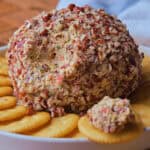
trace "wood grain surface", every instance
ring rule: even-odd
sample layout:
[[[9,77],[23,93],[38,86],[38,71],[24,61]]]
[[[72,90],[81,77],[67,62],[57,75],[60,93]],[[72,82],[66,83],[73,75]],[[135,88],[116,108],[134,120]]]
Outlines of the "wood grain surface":
[[[0,0],[0,46],[5,45],[7,44],[10,37],[13,33],[25,20],[30,18],[36,15],[44,10],[48,11],[49,10],[54,9],[57,4],[58,0]]]

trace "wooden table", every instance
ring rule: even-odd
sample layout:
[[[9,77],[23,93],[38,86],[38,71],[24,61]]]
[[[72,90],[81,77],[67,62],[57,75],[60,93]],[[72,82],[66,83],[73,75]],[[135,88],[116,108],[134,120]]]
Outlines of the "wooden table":
[[[9,38],[16,29],[22,24],[23,24],[24,20],[25,20],[32,17],[33,16],[37,15],[38,13],[43,11],[44,10],[49,10],[55,8],[56,5],[58,0],[0,0],[0,46],[5,45],[8,43]]]

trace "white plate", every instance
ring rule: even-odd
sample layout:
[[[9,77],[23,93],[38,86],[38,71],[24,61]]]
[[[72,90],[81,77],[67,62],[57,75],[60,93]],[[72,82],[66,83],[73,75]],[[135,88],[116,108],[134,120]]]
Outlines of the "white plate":
[[[91,142],[86,139],[81,139],[61,138],[41,138],[23,135],[16,134],[0,131],[0,150],[101,150],[99,149],[104,150],[131,150],[129,149],[139,150],[150,149],[150,128],[146,128],[142,135],[137,139],[133,141],[127,143],[117,144],[98,144]],[[145,50],[143,52],[148,55],[150,55],[150,49],[142,46],[143,47],[140,48]],[[0,55],[3,53],[7,46],[3,46],[5,47],[0,47]]]

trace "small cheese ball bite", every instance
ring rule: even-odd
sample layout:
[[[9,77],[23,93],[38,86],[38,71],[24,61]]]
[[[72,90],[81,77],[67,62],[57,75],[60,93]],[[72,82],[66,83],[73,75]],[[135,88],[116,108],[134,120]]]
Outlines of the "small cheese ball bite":
[[[99,103],[94,105],[91,109],[89,109],[87,113],[88,115],[88,117],[92,125],[101,130],[107,133],[113,133],[118,132],[124,129],[125,126],[130,123],[134,122],[135,118],[135,115],[132,109],[131,108],[129,100],[125,99],[115,98],[111,98],[107,96],[105,96]]]

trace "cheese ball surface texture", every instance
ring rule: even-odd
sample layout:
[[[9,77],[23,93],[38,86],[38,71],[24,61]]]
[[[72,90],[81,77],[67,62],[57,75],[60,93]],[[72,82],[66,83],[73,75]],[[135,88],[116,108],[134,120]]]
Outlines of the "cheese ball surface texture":
[[[100,9],[96,10],[88,6],[80,7],[71,4],[67,8],[59,10],[55,10],[48,12],[43,12],[37,16],[25,22],[14,34],[10,40],[9,45],[8,54],[7,54],[9,65],[9,74],[13,83],[14,91],[15,94],[18,98],[18,104],[28,105],[36,110],[45,110],[51,112],[51,116],[61,116],[65,112],[73,112],[78,113],[85,112],[90,107],[106,95],[113,97],[127,97],[138,86],[141,75],[141,62],[143,56],[139,53],[138,48],[128,31],[121,21],[110,15],[109,15]]]

